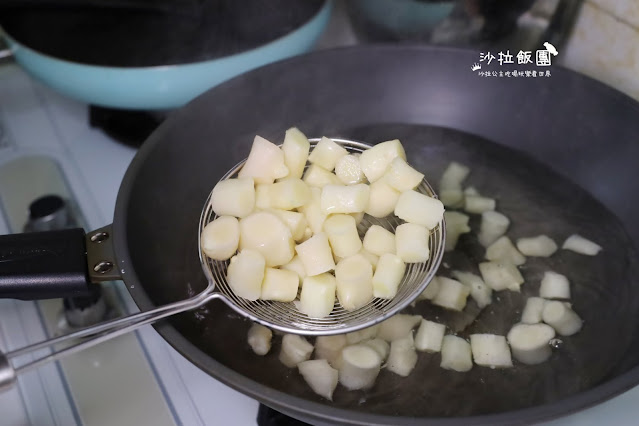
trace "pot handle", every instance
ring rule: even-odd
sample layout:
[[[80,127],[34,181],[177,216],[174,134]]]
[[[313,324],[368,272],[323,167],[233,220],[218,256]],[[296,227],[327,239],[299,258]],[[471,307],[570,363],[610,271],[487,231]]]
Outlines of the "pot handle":
[[[110,225],[87,234],[80,228],[55,231],[15,234],[0,236],[0,298],[13,298],[27,300],[88,296],[91,292],[92,282],[120,279],[112,251]]]

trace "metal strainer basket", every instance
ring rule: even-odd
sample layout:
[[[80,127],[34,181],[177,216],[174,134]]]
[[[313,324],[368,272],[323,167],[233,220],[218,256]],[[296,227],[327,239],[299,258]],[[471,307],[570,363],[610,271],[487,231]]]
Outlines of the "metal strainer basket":
[[[371,326],[397,313],[412,302],[426,287],[435,275],[444,253],[445,229],[443,221],[430,231],[429,241],[430,257],[426,262],[406,264],[406,271],[398,289],[397,295],[392,299],[373,298],[368,304],[358,309],[349,311],[343,308],[337,299],[333,310],[329,316],[324,318],[311,318],[299,311],[293,302],[282,302],[258,300],[250,301],[236,295],[227,282],[226,275],[229,261],[217,261],[207,257],[203,252],[200,244],[200,258],[205,275],[210,282],[206,291],[215,291],[232,309],[254,321],[286,333],[313,335],[325,335],[346,333]],[[376,224],[391,231],[404,222],[392,214],[381,219],[366,215],[357,227],[361,238],[369,227]],[[343,139],[331,139],[352,153],[359,153],[372,147],[369,144]],[[201,215],[199,227],[199,236],[207,224],[217,217],[211,206],[210,194]],[[424,178],[416,190],[433,198],[437,196]],[[221,180],[236,177],[245,161],[242,161],[225,174]],[[310,139],[311,149],[315,147],[319,139]]]

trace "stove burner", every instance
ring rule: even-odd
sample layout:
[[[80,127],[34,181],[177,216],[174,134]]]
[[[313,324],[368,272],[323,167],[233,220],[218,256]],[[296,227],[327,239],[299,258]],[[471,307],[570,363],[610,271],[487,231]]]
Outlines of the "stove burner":
[[[89,106],[89,124],[93,127],[98,128],[112,138],[126,145],[138,148],[159,125],[163,122],[166,117],[166,113],[162,112],[133,111],[107,108],[95,106]]]
[[[310,426],[309,424],[295,419],[273,409],[262,404],[259,405],[257,420],[257,426]]]

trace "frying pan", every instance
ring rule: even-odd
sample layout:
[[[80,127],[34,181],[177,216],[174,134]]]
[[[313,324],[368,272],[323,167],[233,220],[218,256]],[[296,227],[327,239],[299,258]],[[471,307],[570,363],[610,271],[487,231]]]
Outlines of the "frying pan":
[[[202,205],[214,183],[249,152],[249,142],[256,133],[276,141],[294,124],[310,135],[338,136],[373,142],[400,137],[412,162],[434,182],[452,159],[471,166],[470,184],[498,199],[499,209],[512,219],[511,239],[547,233],[560,243],[572,233],[580,233],[605,247],[596,258],[561,250],[549,259],[529,259],[521,270],[526,281],[521,293],[499,292],[500,300],[471,318],[455,316],[420,302],[412,311],[445,322],[462,337],[475,332],[505,333],[517,320],[527,296],[537,295],[542,272],[549,269],[568,275],[572,284],[572,303],[585,322],[582,332],[563,339],[563,344],[545,364],[497,371],[476,366],[466,375],[439,369],[439,355],[421,355],[413,374],[405,379],[384,371],[371,391],[350,393],[338,387],[332,404],[313,394],[296,372],[279,364],[277,338],[271,353],[262,359],[251,353],[246,342],[248,323],[220,304],[212,304],[155,325],[158,332],[176,349],[205,372],[240,391],[294,417],[317,424],[507,424],[530,423],[564,415],[611,398],[639,383],[639,300],[637,254],[633,241],[639,238],[639,205],[632,196],[639,190],[638,154],[639,108],[630,98],[584,76],[553,66],[551,78],[482,78],[469,70],[479,52],[416,46],[371,46],[319,52],[266,66],[218,86],[171,115],[140,149],[126,173],[118,195],[113,225],[102,229],[112,235],[102,250],[118,266],[105,275],[121,276],[141,311],[197,293],[206,285],[197,256],[197,226]],[[443,261],[453,267],[472,270],[484,254],[473,235],[466,235],[460,241],[460,251]],[[20,252],[16,236],[11,249],[1,249],[5,258]],[[2,269],[28,261],[0,262]],[[41,249],[38,264],[46,264],[47,252]]]
[[[9,54],[32,76],[65,95],[93,105],[125,109],[163,110],[180,107],[206,90],[236,75],[268,63],[309,51],[322,33],[328,22],[332,5],[331,1],[314,1],[301,4],[284,0],[266,5],[254,1],[240,6],[231,1],[215,0],[176,3],[171,1],[149,2],[130,0],[115,2],[96,0],[86,3],[69,0],[36,0],[24,3],[12,1],[0,6],[0,39],[5,38],[9,48],[0,52],[0,58]],[[178,13],[179,6],[188,12]]]

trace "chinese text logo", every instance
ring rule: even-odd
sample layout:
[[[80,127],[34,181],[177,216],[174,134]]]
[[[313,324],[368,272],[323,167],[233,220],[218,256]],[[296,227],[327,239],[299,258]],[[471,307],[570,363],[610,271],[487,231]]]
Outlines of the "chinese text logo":
[[[510,76],[535,77],[550,77],[550,71],[536,70],[531,70],[519,71],[515,70],[501,71],[480,71],[482,68],[482,63],[489,67],[493,61],[501,67],[508,64],[515,64],[522,65],[533,64],[538,67],[549,67],[552,63],[552,57],[558,55],[557,49],[549,42],[543,43],[544,49],[535,50],[533,57],[533,51],[528,51],[520,50],[517,54],[512,54],[509,50],[497,52],[497,57],[490,52],[480,52],[479,57],[479,62],[476,62],[470,67],[473,72],[478,72],[478,76],[491,76],[495,77]]]

